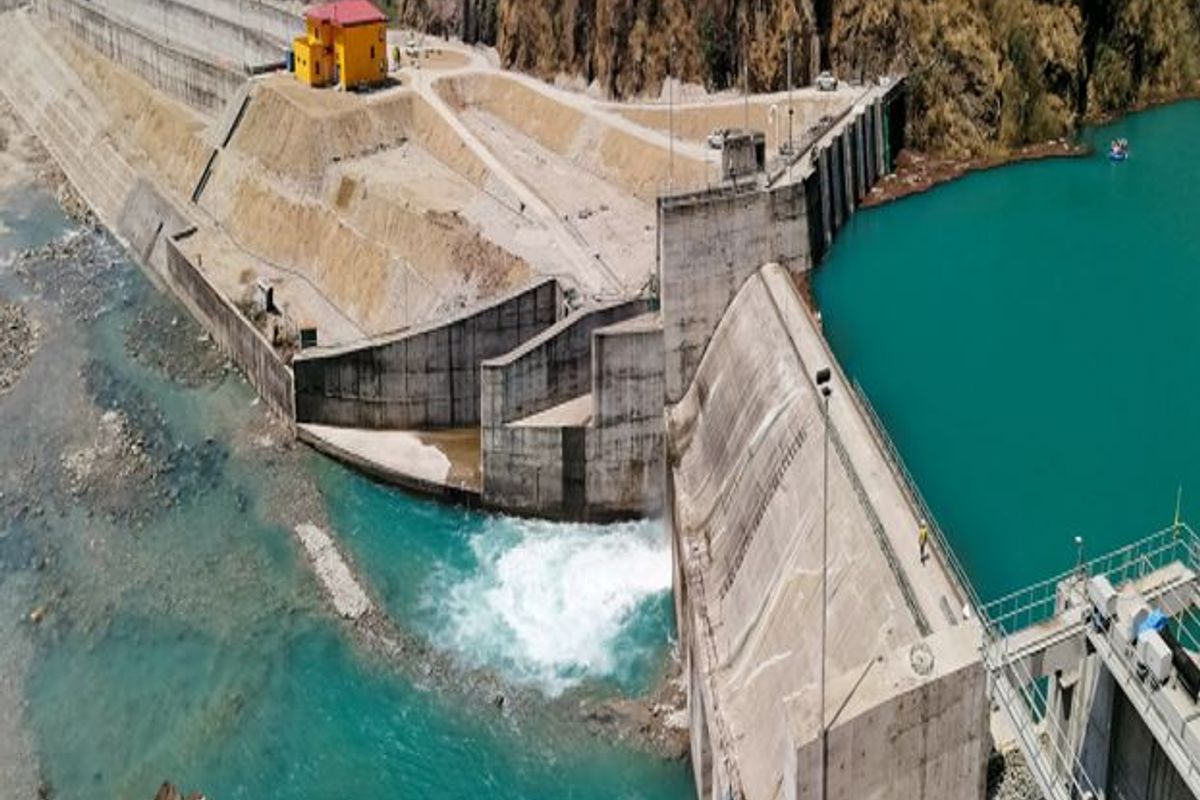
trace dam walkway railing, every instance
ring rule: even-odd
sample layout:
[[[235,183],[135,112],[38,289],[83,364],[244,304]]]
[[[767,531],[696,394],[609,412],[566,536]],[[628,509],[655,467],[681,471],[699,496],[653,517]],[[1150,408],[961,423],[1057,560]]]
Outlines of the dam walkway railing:
[[[855,397],[881,450],[899,481],[900,486],[917,515],[926,521],[932,542],[932,553],[954,584],[960,595],[960,600],[965,603],[972,612],[978,615],[983,606],[962,565],[948,543],[944,532],[936,517],[923,496],[896,446],[887,431],[865,391],[856,378],[851,383]]]
[[[1048,705],[1046,681],[1037,681],[1029,672],[1025,660],[1004,658],[1004,631],[990,620],[986,606],[980,599],[912,475],[861,385],[855,379],[851,384],[857,401],[885,457],[912,507],[928,526],[934,557],[957,586],[962,599],[979,620],[982,634],[981,654],[988,673],[987,692],[990,699],[1004,710],[1020,749],[1043,797],[1047,800],[1069,800],[1098,795],[1074,754],[1068,751],[1067,738],[1044,713]],[[1065,771],[1059,765],[1070,765]]]

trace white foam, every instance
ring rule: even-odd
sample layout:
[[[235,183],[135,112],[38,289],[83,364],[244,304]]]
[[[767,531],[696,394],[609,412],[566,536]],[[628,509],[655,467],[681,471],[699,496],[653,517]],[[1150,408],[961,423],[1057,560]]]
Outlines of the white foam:
[[[498,518],[470,541],[479,564],[474,574],[450,576],[426,598],[434,604],[439,624],[433,636],[475,665],[495,667],[513,681],[537,686],[553,696],[585,679],[612,677],[631,654],[617,652],[618,638],[637,616],[638,607],[671,589],[670,551],[660,523],[633,523],[610,526],[568,525]]]

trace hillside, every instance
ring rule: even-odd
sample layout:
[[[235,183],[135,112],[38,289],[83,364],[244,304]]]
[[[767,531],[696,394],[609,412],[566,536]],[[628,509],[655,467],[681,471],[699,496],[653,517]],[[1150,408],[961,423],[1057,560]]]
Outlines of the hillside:
[[[578,75],[616,97],[658,92],[670,61],[680,77],[718,90],[741,84],[744,66],[752,90],[779,89],[786,84],[786,41],[794,35],[796,81],[809,82],[825,61],[842,77],[868,77],[891,71],[907,71],[912,79],[911,141],[920,148],[951,156],[980,154],[1067,134],[1081,121],[1193,90],[1200,75],[1200,2],[1196,0],[660,0],[395,0],[395,13],[405,23],[494,45],[506,65],[549,78],[561,73]]]

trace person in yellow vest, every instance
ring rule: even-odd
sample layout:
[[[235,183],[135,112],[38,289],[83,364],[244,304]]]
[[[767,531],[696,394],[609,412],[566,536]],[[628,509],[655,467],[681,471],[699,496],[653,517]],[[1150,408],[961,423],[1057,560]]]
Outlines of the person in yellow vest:
[[[920,553],[920,558],[922,565],[926,560],[929,535],[929,528],[926,520],[922,518],[919,524],[918,536]]]

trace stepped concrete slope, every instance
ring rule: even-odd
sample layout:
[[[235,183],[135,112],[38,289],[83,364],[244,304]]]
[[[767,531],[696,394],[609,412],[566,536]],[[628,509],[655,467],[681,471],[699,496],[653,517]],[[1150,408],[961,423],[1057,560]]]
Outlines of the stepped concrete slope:
[[[773,264],[749,277],[717,327],[686,395],[668,411],[669,497],[677,572],[677,612],[688,674],[693,756],[701,797],[820,797],[822,558],[823,509],[828,506],[828,628],[826,653],[829,797],[980,797],[989,742],[985,674],[977,653],[980,631],[962,618],[963,597],[936,557],[922,563],[917,540],[918,522],[786,270]],[[835,369],[829,415],[827,504],[823,503],[826,427],[813,373],[829,365]]]
[[[125,19],[113,11],[89,0],[37,0],[36,7],[41,14],[71,32],[108,58],[131,69],[158,88],[204,112],[216,113],[246,78],[246,70],[208,52],[169,41],[161,31],[143,28],[143,18]]]
[[[6,57],[0,60],[0,89],[15,111],[36,134],[80,194],[103,222],[113,230],[138,177],[107,138],[105,127],[106,114],[96,98],[79,84],[47,41],[40,26],[46,24],[23,9],[18,9],[3,16],[9,36]]]

